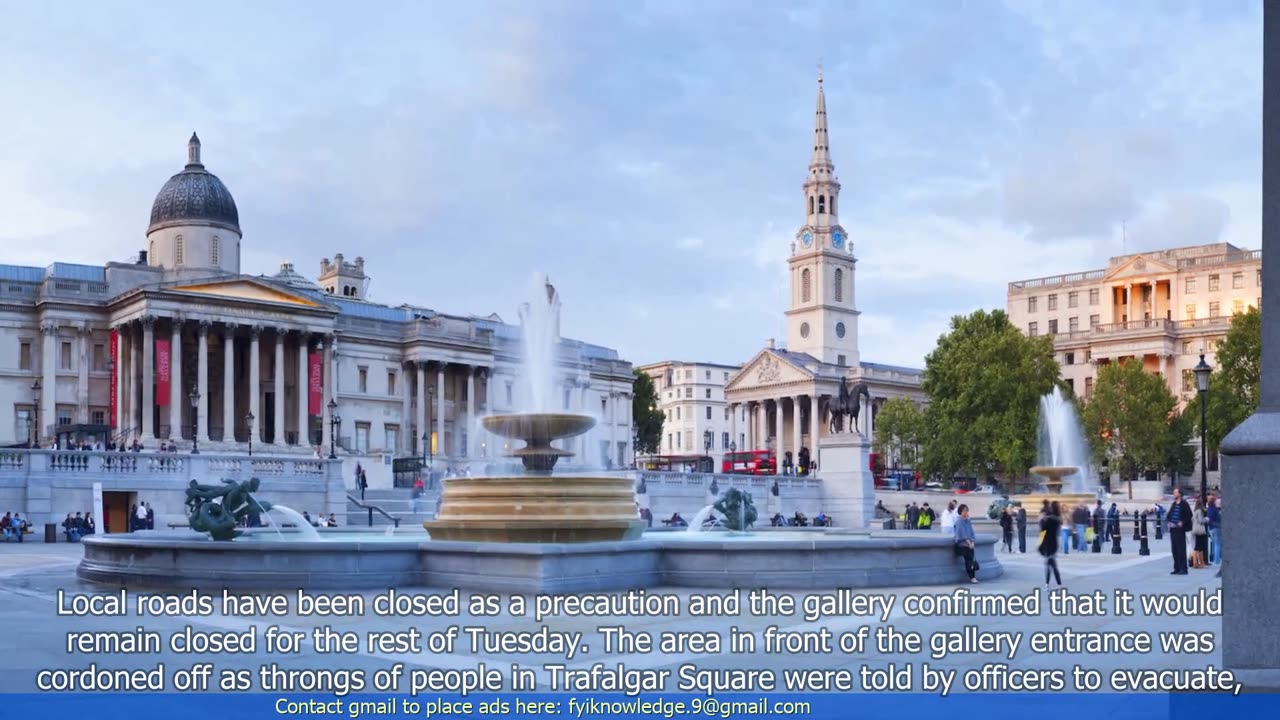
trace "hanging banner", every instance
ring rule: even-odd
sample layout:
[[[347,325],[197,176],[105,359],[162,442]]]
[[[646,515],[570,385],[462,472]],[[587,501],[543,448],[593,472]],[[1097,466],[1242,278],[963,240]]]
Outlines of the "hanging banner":
[[[309,358],[309,378],[308,382],[309,390],[309,414],[314,416],[322,414],[323,360],[323,352],[311,352]]]
[[[117,429],[117,412],[118,394],[117,379],[120,375],[118,370],[120,361],[119,352],[119,336],[117,330],[111,329],[109,337],[109,352],[111,372],[109,382],[109,426],[113,429]]]
[[[171,346],[169,340],[157,339],[155,343],[155,405],[165,407],[169,405],[171,374],[171,357],[170,352]]]

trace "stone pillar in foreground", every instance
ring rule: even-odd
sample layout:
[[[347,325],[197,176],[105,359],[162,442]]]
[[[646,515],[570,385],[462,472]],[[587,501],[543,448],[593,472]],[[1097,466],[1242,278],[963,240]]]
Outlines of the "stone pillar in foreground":
[[[1280,0],[1267,0],[1264,5],[1263,169],[1262,206],[1262,274],[1261,383],[1258,410],[1221,442],[1223,503],[1224,507],[1222,586],[1223,592],[1222,645],[1223,663],[1248,687],[1280,689],[1280,614],[1276,613],[1275,577],[1280,576],[1280,554],[1276,553],[1275,511],[1280,505],[1280,324],[1280,258],[1275,257],[1280,251]]]

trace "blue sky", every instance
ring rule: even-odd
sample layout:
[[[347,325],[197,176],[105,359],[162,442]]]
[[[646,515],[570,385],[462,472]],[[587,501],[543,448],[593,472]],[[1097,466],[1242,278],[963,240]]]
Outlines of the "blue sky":
[[[241,210],[244,272],[273,273],[284,259],[314,278],[324,255],[365,256],[374,300],[482,315],[494,312],[513,322],[531,271],[544,270],[561,291],[564,334],[615,347],[636,364],[664,359],[743,362],[770,337],[784,338],[785,256],[803,214],[801,189],[811,145],[816,64],[824,63],[833,158],[843,185],[841,219],[855,245],[863,359],[919,366],[952,315],[1003,305],[1007,281],[1101,267],[1109,256],[1135,250],[1222,241],[1256,249],[1260,241],[1261,0],[1132,2],[887,0],[794,2],[709,0],[343,3],[296,2],[195,4],[0,2],[0,262],[43,265],[56,260],[93,263],[125,259],[140,249],[155,191],[185,162],[185,139],[198,129],[206,165],[228,184]]]

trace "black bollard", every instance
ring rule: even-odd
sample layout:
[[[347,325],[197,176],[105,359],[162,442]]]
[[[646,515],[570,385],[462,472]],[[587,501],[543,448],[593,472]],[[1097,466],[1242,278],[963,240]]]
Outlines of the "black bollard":
[[[1164,528],[1163,517],[1163,513],[1157,511],[1155,521],[1155,536],[1156,540],[1162,540],[1164,535],[1163,528]]]
[[[1134,515],[1133,530],[1133,539],[1136,543],[1140,538],[1139,525],[1139,514],[1135,511]]]
[[[1095,517],[1093,522],[1095,534],[1091,549],[1093,553],[1101,553],[1101,548],[1103,533],[1102,521],[1099,518]]]
[[[1150,555],[1150,551],[1149,547],[1148,538],[1147,513],[1143,512],[1141,516],[1141,526],[1139,554],[1141,556],[1146,556]]]
[[[1112,536],[1112,543],[1111,554],[1122,554],[1121,543],[1121,534],[1120,534],[1117,521],[1116,527],[1113,527]]]

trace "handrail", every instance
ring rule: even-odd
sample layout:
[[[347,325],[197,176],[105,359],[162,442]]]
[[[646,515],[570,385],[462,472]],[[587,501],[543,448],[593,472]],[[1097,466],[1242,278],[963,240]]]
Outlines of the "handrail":
[[[381,507],[369,504],[351,494],[345,495],[349,501],[359,507],[368,511],[368,525],[373,526],[373,514],[375,511],[379,513],[384,517],[394,523],[395,527],[398,528],[400,519],[393,516]]]

